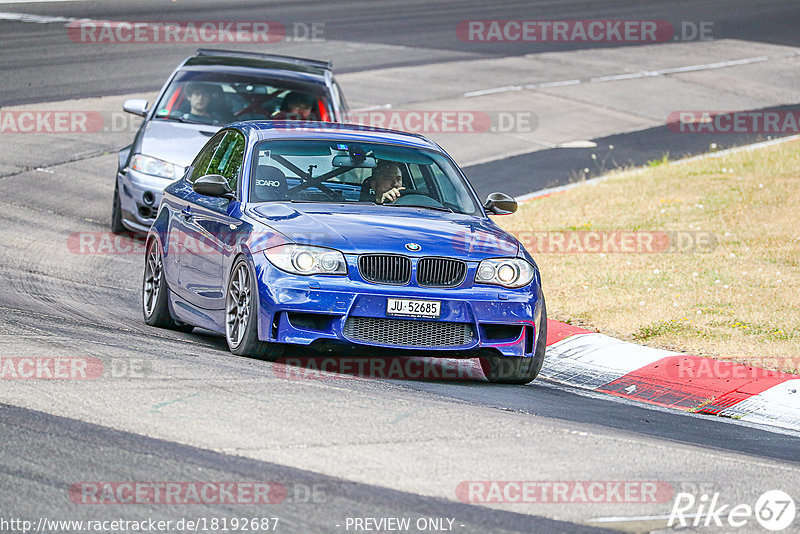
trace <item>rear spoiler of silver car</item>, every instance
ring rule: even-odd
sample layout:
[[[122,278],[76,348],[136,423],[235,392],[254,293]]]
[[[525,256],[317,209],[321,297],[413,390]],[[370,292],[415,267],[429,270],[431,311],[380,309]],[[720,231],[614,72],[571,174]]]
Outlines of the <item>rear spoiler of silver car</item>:
[[[321,69],[329,71],[333,69],[332,61],[327,61],[281,55],[252,52],[245,52],[226,50],[199,48],[196,52],[196,56],[227,57],[236,57],[290,63],[295,65]]]

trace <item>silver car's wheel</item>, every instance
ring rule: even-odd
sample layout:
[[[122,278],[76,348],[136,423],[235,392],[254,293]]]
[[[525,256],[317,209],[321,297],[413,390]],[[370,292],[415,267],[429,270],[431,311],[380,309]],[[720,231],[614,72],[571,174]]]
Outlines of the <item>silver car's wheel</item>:
[[[115,187],[112,205],[112,209],[110,229],[112,233],[121,233],[127,230],[122,222],[122,216],[121,201],[119,195],[118,184]]]
[[[226,296],[225,329],[228,346],[233,354],[258,357],[273,360],[283,354],[284,346],[279,344],[268,342],[263,342],[258,339],[258,309],[257,286],[253,272],[248,262],[244,257],[240,257],[234,263],[228,285]]]
[[[163,268],[163,258],[158,240],[152,238],[146,250],[142,287],[142,309],[145,323],[152,326],[187,332],[192,330],[194,326],[178,322],[173,318],[169,310],[168,297],[168,291]]]

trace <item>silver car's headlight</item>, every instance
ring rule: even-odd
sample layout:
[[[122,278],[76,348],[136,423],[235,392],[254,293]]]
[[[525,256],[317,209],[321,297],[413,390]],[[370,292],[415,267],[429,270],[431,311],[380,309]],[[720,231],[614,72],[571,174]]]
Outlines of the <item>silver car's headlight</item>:
[[[264,251],[267,258],[272,264],[284,271],[295,274],[304,275],[320,274],[347,275],[347,269],[344,255],[337,250],[313,246],[288,244],[274,247]]]
[[[475,279],[475,283],[498,285],[509,288],[518,288],[526,285],[530,283],[534,276],[535,270],[533,266],[525,260],[518,258],[494,258],[481,261],[476,272]]]
[[[176,167],[174,164],[152,157],[140,154],[136,154],[131,158],[130,168],[144,174],[165,178],[174,179],[176,174]]]

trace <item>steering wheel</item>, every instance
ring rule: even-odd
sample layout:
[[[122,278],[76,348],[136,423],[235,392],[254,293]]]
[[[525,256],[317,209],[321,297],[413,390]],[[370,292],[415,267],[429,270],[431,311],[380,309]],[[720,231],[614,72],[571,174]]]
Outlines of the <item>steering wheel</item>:
[[[396,205],[411,205],[433,207],[444,207],[442,204],[429,196],[417,193],[413,190],[409,191],[403,189],[400,193],[400,197],[391,204]]]

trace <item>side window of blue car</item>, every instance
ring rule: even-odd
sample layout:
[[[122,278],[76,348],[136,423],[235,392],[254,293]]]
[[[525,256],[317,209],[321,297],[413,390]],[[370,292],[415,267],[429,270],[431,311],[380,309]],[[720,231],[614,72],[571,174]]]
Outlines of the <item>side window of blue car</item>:
[[[192,172],[188,179],[191,184],[199,177],[209,174],[219,174],[226,178],[231,188],[236,191],[239,175],[242,167],[246,142],[243,134],[234,130],[228,130],[219,133],[205,146],[195,159]]]
[[[236,191],[240,171],[242,167],[245,148],[245,138],[240,132],[233,130],[228,130],[212,156],[207,173],[208,174],[219,174],[226,178],[231,188]]]
[[[221,143],[226,136],[228,132],[221,132],[210,140],[196,157],[192,166],[193,168],[191,173],[187,179],[190,183],[194,183],[198,178],[210,173],[209,171],[209,167],[215,154]]]

